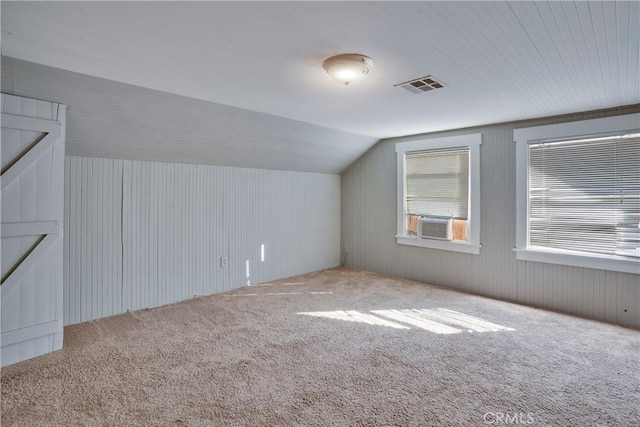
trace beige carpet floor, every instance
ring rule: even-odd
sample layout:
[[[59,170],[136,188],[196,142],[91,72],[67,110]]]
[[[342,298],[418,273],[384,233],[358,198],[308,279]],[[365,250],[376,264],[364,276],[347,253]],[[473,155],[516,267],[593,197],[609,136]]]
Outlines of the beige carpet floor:
[[[172,305],[67,327],[63,351],[1,369],[2,425],[117,425],[378,426],[533,425],[576,426],[640,426],[640,335],[638,331],[451,291],[414,282],[346,269],[332,269]]]

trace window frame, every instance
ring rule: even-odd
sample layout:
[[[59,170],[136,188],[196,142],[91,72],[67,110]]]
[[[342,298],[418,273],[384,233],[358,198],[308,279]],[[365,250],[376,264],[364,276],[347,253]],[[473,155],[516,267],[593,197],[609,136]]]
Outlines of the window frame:
[[[397,221],[396,240],[397,244],[458,252],[478,255],[481,249],[480,238],[480,147],[482,143],[482,133],[455,136],[415,140],[395,143],[395,147],[397,163]],[[418,151],[454,149],[455,148],[469,148],[469,218],[467,224],[467,241],[449,241],[430,239],[425,239],[405,234],[407,228],[406,203],[405,154]]]
[[[530,198],[529,189],[529,144],[555,140],[566,140],[588,138],[597,136],[638,131],[640,123],[640,114],[632,114],[587,120],[515,129],[514,134],[514,141],[516,145],[516,245],[514,249],[517,260],[531,261],[628,273],[640,274],[640,261],[636,258],[617,255],[609,255],[529,246],[529,202]]]

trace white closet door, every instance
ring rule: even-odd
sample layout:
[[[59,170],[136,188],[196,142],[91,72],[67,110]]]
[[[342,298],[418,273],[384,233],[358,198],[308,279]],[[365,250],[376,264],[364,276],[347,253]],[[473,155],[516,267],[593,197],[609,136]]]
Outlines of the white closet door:
[[[1,98],[2,112],[1,122],[2,134],[0,159],[1,167],[1,218],[0,353],[0,365],[5,366],[63,348],[63,234],[65,105],[3,94]]]

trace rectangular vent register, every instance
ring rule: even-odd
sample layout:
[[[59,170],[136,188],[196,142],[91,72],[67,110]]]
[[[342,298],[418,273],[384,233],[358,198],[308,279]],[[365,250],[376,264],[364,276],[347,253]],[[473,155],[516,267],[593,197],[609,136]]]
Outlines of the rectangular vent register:
[[[434,90],[443,88],[443,87],[447,86],[444,82],[431,75],[423,77],[402,83],[394,85],[394,87],[400,87],[407,90],[412,93],[419,94]]]

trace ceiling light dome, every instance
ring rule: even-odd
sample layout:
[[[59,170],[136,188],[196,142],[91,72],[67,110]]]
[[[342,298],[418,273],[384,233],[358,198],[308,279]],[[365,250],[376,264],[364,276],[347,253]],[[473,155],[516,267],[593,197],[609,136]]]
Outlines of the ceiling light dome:
[[[342,54],[326,59],[323,64],[323,67],[330,77],[339,83],[343,83],[346,85],[362,80],[373,68],[374,63],[372,59],[364,55],[358,54]]]

